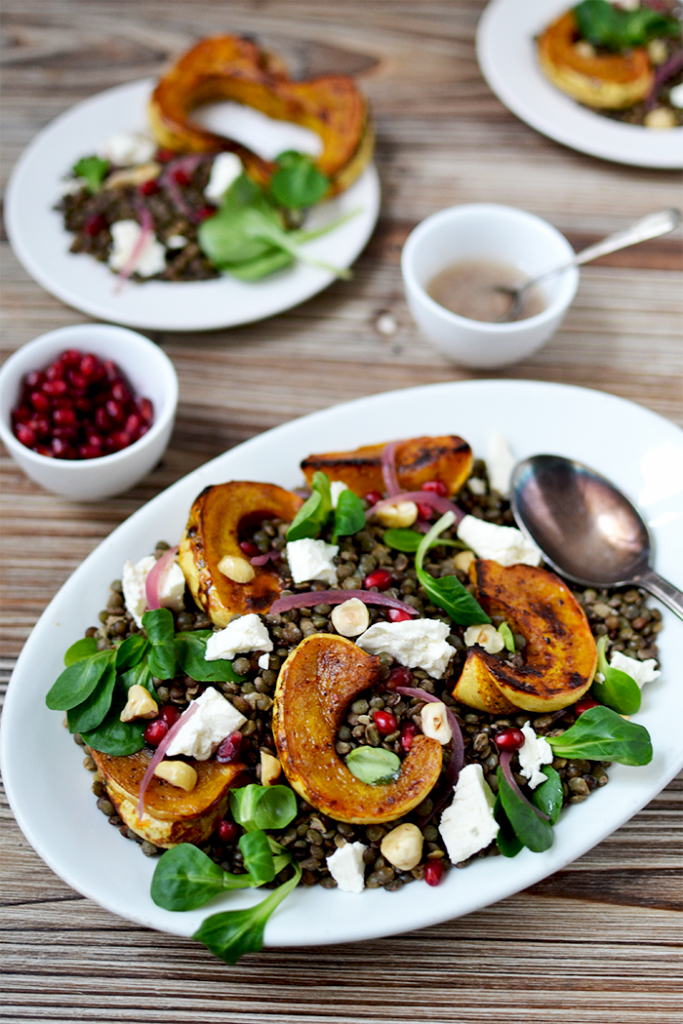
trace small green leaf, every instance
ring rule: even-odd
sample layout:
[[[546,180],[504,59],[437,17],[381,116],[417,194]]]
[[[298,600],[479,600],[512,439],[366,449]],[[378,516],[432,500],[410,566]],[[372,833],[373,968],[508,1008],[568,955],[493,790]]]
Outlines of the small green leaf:
[[[295,261],[294,257],[289,253],[274,247],[266,251],[262,255],[255,258],[237,263],[232,263],[225,267],[226,272],[240,280],[248,282],[257,281],[280,270],[290,267]]]
[[[396,780],[400,774],[401,762],[396,754],[382,747],[375,747],[364,745],[351,750],[346,758],[346,765],[350,772],[362,782],[374,785],[384,784]]]
[[[96,653],[73,663],[62,672],[46,696],[46,705],[52,710],[67,711],[83,702],[93,691],[102,676],[115,657],[115,652],[108,650]]]
[[[67,720],[69,731],[73,733],[84,733],[94,729],[102,723],[111,706],[116,678],[116,670],[114,665],[110,663],[92,692],[82,703],[67,711]]]
[[[317,167],[313,158],[307,154],[288,151],[276,159],[277,169],[271,180],[270,187],[272,197],[278,205],[288,209],[297,210],[313,206],[324,197],[329,187],[329,180]]]
[[[498,792],[503,809],[511,825],[518,840],[525,846],[534,852],[542,852],[553,846],[553,830],[550,823],[540,818],[532,807],[527,804],[511,787],[503,775],[502,769],[498,766],[497,773],[499,786]]]
[[[511,630],[509,626],[506,622],[502,622],[498,628],[498,630],[503,640],[505,647],[505,649],[514,654],[516,649],[514,638]]]
[[[335,543],[338,537],[352,535],[364,528],[366,522],[365,513],[361,500],[351,489],[345,489],[339,495],[334,513],[334,530],[331,542]]]
[[[253,880],[249,874],[237,875],[226,872],[198,848],[190,844],[180,844],[166,851],[158,861],[152,880],[151,897],[156,905],[171,911],[188,911],[202,906],[222,891],[253,887]]]
[[[126,756],[136,752],[144,746],[143,732],[148,723],[144,720],[135,720],[128,722],[120,722],[120,714],[126,702],[124,698],[118,698],[115,690],[114,700],[107,715],[101,724],[92,730],[80,733],[86,744],[95,750],[115,756]]]
[[[145,660],[138,663],[124,673],[119,673],[118,680],[127,692],[132,685],[138,685],[144,687],[157,701],[157,696],[148,662]]]
[[[499,794],[497,794],[494,807],[494,816],[499,825],[499,831],[496,837],[496,842],[501,854],[506,857],[512,858],[518,855],[524,847],[515,834],[511,824],[504,811],[502,805]]]
[[[94,637],[86,637],[76,642],[69,647],[64,656],[64,663],[66,667],[69,667],[77,662],[85,659],[98,652],[97,642]]]
[[[551,766],[545,766],[540,769],[546,776],[548,781],[541,784],[533,791],[531,799],[533,804],[542,812],[546,814],[550,820],[551,825],[555,824],[559,817],[563,804],[563,793],[561,780],[557,772]]]
[[[594,46],[619,51],[634,47],[644,47],[654,38],[665,36],[676,36],[680,34],[680,22],[676,19],[644,6],[629,10],[616,7],[607,0],[582,0],[573,10],[578,26],[580,37],[588,41]]]
[[[166,608],[162,608],[145,612],[142,618],[142,625],[152,646],[148,653],[149,667],[153,675],[162,680],[173,679],[176,673],[177,657],[174,642],[175,637],[173,616],[170,610]]]
[[[219,659],[208,662],[205,658],[207,641],[213,635],[211,630],[178,632],[174,639],[178,660],[178,666],[181,671],[196,681],[207,682],[240,682],[245,678],[235,673],[231,662],[226,659]]]
[[[118,672],[124,672],[138,664],[144,657],[149,649],[149,641],[140,635],[136,634],[128,637],[116,648],[116,667]]]
[[[255,885],[261,885],[272,881],[275,877],[275,867],[273,854],[266,834],[262,829],[244,833],[239,839],[238,846],[243,855],[245,866],[252,878]]]
[[[287,542],[307,538],[317,538],[329,518],[332,508],[332,504],[329,478],[325,473],[317,472],[313,475],[312,488],[312,494],[298,511],[287,532]]]
[[[490,623],[490,619],[473,596],[460,582],[456,576],[446,576],[435,580],[423,567],[424,557],[432,543],[443,531],[453,524],[455,518],[452,512],[447,512],[437,521],[423,538],[417,550],[415,564],[418,580],[427,592],[431,601],[444,609],[456,624],[463,625]]]
[[[594,680],[591,691],[596,700],[620,714],[625,715],[635,714],[640,709],[642,697],[640,689],[634,679],[624,671],[611,667],[607,662],[605,652],[607,637],[602,635],[597,642],[598,661],[597,670],[604,677],[601,682]]]
[[[88,188],[91,193],[95,193],[99,192],[103,181],[109,172],[110,164],[108,160],[95,156],[81,158],[72,168],[73,174],[77,177],[85,179]]]
[[[296,798],[292,790],[287,786],[272,786],[266,787],[255,784],[251,784],[245,787],[230,791],[230,807],[234,820],[248,831],[285,828],[296,816],[297,811]]]
[[[387,546],[405,553],[416,553],[425,535],[414,530],[401,528],[389,528],[384,533],[382,541]],[[465,545],[457,540],[438,538],[430,542],[430,548],[444,546],[464,549]]]
[[[572,726],[563,735],[546,737],[557,757],[612,761],[628,765],[638,766],[650,763],[653,755],[649,732],[642,726],[626,720],[612,710],[602,706],[597,706],[584,711]]]

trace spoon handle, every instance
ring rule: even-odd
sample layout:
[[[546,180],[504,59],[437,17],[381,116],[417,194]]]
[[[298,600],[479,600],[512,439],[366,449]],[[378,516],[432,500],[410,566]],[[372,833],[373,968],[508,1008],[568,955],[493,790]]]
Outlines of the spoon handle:
[[[676,614],[679,618],[683,619],[683,592],[652,570],[648,568],[639,576],[635,578],[633,582],[640,586],[656,597]]]

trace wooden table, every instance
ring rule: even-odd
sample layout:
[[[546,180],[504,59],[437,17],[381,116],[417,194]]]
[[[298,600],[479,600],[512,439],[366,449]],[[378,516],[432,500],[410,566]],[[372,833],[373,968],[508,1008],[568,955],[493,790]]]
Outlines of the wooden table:
[[[5,37],[3,179],[35,133],[72,104],[102,89],[155,73],[199,36],[225,31],[249,32],[287,57],[296,76],[332,71],[357,75],[371,101],[378,129],[377,162],[384,190],[380,223],[350,282],[340,283],[298,308],[257,325],[194,336],[149,332],[175,362],[182,390],[177,425],[164,462],[132,493],[98,505],[73,505],[41,491],[2,453],[2,670],[5,681],[38,615],[76,566],[113,528],[158,492],[203,462],[268,427],[348,399],[416,384],[489,376],[465,372],[447,361],[417,332],[405,305],[399,269],[400,246],[417,221],[450,204],[487,200],[517,205],[549,219],[578,247],[658,207],[680,204],[680,174],[618,166],[573,152],[538,135],[508,112],[490,92],[477,67],[473,38],[484,0],[337,0],[329,4],[310,0],[193,0],[4,0]],[[20,833],[5,800],[0,806],[3,1021],[271,1021],[275,1024],[426,1021],[465,1024],[501,1019],[512,1024],[649,1024],[680,1021],[676,992],[676,867],[680,865],[679,779],[606,842],[555,876],[477,914],[416,933],[367,943],[317,949],[269,950],[228,969],[196,943],[144,930],[115,917],[73,892],[45,867]],[[558,335],[535,357],[496,376],[567,382],[621,394],[683,425],[680,238],[672,236],[607,258],[583,271],[578,297]],[[87,319],[48,295],[23,271],[2,237],[6,353],[42,332]],[[377,329],[381,313],[390,312],[398,328],[391,336]]]

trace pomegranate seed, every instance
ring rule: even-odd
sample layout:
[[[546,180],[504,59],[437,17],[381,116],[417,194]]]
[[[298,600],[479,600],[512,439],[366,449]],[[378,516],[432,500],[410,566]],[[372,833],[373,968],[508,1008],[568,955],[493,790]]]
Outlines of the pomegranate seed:
[[[107,432],[112,429],[113,423],[111,419],[104,407],[99,407],[95,413],[95,425],[102,431]]]
[[[439,479],[436,479],[427,481],[422,485],[421,490],[428,492],[432,492],[444,497],[447,496],[448,492],[446,485]]]
[[[179,720],[181,714],[178,708],[171,704],[167,704],[160,709],[159,718],[166,723],[169,729]]]
[[[113,423],[122,423],[125,413],[123,405],[119,402],[113,399],[109,399],[106,403],[105,409]]]
[[[52,436],[55,438],[67,441],[75,441],[78,436],[78,428],[76,424],[71,425],[61,426],[54,426],[52,429]],[[49,428],[45,433],[49,433]]]
[[[223,820],[219,823],[218,830],[218,836],[221,842],[230,845],[235,843],[239,833],[239,827],[232,821]]]
[[[167,734],[169,727],[165,721],[161,718],[157,718],[149,723],[149,725],[144,729],[143,737],[146,743],[151,746],[157,747]]]
[[[157,193],[160,191],[160,187],[156,179],[151,179],[144,182],[139,186],[140,193],[145,196],[149,196]]]
[[[81,373],[75,370],[70,370],[67,375],[67,379],[72,386],[71,393],[73,394],[73,388],[84,389],[88,387],[88,379]]]
[[[139,398],[137,401],[138,411],[143,420],[148,423],[153,419],[153,407],[151,401],[146,398]]]
[[[38,444],[33,447],[33,449],[35,452],[46,457],[53,458],[54,454],[50,448],[44,445]]]
[[[42,386],[46,378],[44,373],[40,371],[31,371],[26,376],[25,381],[27,388],[38,388]]]
[[[87,235],[91,237],[95,237],[107,228],[108,224],[104,216],[97,214],[87,218],[84,225],[84,230]]]
[[[599,702],[593,698],[590,694],[587,694],[576,702],[574,709],[577,715],[581,715],[586,711],[593,707],[599,706]]]
[[[51,447],[55,457],[70,460],[74,459],[76,457],[76,453],[73,447],[67,443],[67,440],[59,437],[53,437],[51,443]]]
[[[103,445],[103,440],[102,436],[95,431],[89,431],[87,435],[87,444],[92,447],[96,448],[101,449]]]
[[[434,887],[439,885],[444,875],[444,865],[441,859],[434,858],[427,861],[425,865],[425,880],[427,884]]]
[[[183,167],[173,168],[171,172],[171,178],[176,184],[182,187],[188,187],[191,183],[191,177]]]
[[[112,383],[121,378],[116,364],[112,360],[105,360],[102,365],[104,374],[109,382]]]
[[[12,418],[15,425],[19,423],[26,423],[32,418],[34,414],[32,409],[25,405],[21,405],[12,411]]]
[[[377,710],[373,712],[373,719],[378,730],[381,735],[386,736],[395,731],[397,727],[397,720],[392,712],[384,710]]]
[[[46,379],[52,381],[59,379],[63,379],[65,370],[64,364],[59,360],[57,360],[46,369]]]
[[[197,214],[198,219],[201,221],[205,220],[215,215],[216,211],[216,207],[210,205],[206,205],[199,210]]]
[[[60,355],[60,360],[65,366],[70,367],[78,366],[82,357],[82,353],[76,349],[70,349],[65,351]]]
[[[412,722],[407,722],[402,726],[400,740],[401,748],[407,752],[412,746],[413,741],[415,737],[419,732],[418,727]]]
[[[392,669],[385,683],[386,688],[394,690],[398,687],[411,687],[413,683],[413,679],[412,674],[408,668],[400,666]]]
[[[34,446],[37,441],[36,432],[25,424],[19,424],[15,429],[15,435],[20,442],[22,444],[29,448]]]
[[[499,733],[494,736],[494,741],[499,748],[505,751],[512,752],[516,752],[524,745],[525,737],[522,731],[517,728],[509,728]]]
[[[25,424],[36,433],[40,437],[46,437],[50,432],[50,422],[48,418],[44,416],[36,416]]]
[[[149,431],[150,427],[148,424],[147,424],[140,426],[138,433],[138,439],[140,438]]]
[[[416,505],[418,512],[419,518],[428,522],[433,518],[434,511],[431,506],[421,502],[417,502]]]
[[[247,541],[243,541],[238,544],[243,553],[249,557],[256,557],[259,553],[259,549],[256,544]]]
[[[90,459],[102,457],[102,451],[101,447],[97,447],[86,444],[80,444],[77,449],[79,458],[84,459]]]
[[[91,378],[95,376],[101,368],[100,361],[92,354],[86,354],[81,360],[79,365],[80,373],[87,378]]]
[[[382,495],[377,491],[373,490],[366,493],[364,497],[370,506],[373,506],[382,499]]]
[[[48,379],[43,383],[42,388],[43,393],[50,396],[58,396],[65,395],[68,390],[68,383],[62,379]]]
[[[395,622],[407,621],[413,618],[410,614],[402,609],[392,608],[387,608],[387,616],[390,621]]]
[[[50,407],[50,403],[48,398],[42,391],[32,391],[29,399],[33,407],[39,412],[44,413],[48,411]]]
[[[132,413],[127,417],[124,430],[133,437],[137,436],[141,423],[139,415]]]
[[[62,426],[71,426],[76,424],[77,420],[76,414],[72,406],[65,406],[67,407],[56,408],[53,413],[53,423]]]
[[[364,580],[363,584],[366,590],[374,587],[380,590],[385,590],[392,584],[392,578],[391,574],[388,570],[380,568],[370,573]]]
[[[110,444],[113,451],[118,451],[129,446],[131,442],[131,439],[129,434],[122,430],[123,431],[117,431],[112,434],[109,439]]]
[[[165,148],[158,148],[155,154],[155,161],[161,163],[167,163],[176,158],[177,154],[172,150]]]
[[[132,399],[132,395],[129,389],[121,379],[119,379],[113,383],[111,389],[111,397],[115,400],[124,404],[130,402]]]
[[[219,746],[216,752],[215,759],[220,763],[232,763],[238,759],[240,752],[243,738],[241,732],[236,730],[224,739]]]

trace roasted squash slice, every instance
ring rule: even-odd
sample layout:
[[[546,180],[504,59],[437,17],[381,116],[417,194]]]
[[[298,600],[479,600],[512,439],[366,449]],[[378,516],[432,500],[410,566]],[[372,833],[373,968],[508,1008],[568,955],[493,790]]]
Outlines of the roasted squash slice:
[[[469,650],[463,671],[453,692],[456,699],[484,711],[507,713],[516,708],[537,712],[549,712],[563,708],[577,701],[591,686],[597,663],[597,650],[585,613],[566,584],[554,574],[543,569],[522,565],[504,567],[495,561],[475,560],[470,568],[470,577],[476,585],[478,602],[490,616],[503,616],[512,630],[525,638],[524,665],[520,668],[509,666],[476,645]]]
[[[541,69],[555,86],[581,103],[599,109],[625,109],[643,100],[651,90],[654,74],[646,49],[635,48],[623,53],[583,53],[578,41],[578,25],[573,11],[569,10],[548,26],[538,39],[538,53]]]
[[[354,697],[379,679],[379,660],[363,651],[350,640],[331,634],[313,634],[305,639],[287,658],[279,674],[273,710],[273,733],[280,762],[291,786],[316,809],[336,820],[356,824],[366,824],[391,821],[409,812],[427,796],[439,778],[442,761],[442,747],[436,740],[418,734],[402,765],[400,776],[395,782],[378,786],[363,783],[350,772],[335,750],[335,734],[343,721],[347,706]]]
[[[472,464],[472,452],[470,447],[462,438],[455,436],[420,437],[398,442],[395,453],[395,462],[399,484],[404,491],[418,490],[429,480],[439,479],[446,485],[449,494],[454,494],[460,489],[470,473]],[[311,455],[300,463],[305,476],[310,483],[316,471],[323,471],[333,480],[342,481],[360,497],[374,490],[382,492],[385,488],[382,472],[381,459],[385,444],[377,444],[350,451]]]
[[[93,750],[91,754],[98,768],[99,777],[106,787],[108,796],[125,824],[140,836],[159,847],[170,847],[183,842],[199,844],[208,839],[227,812],[229,803],[229,790],[246,767],[241,763],[222,764],[214,760],[190,762],[198,775],[197,783],[193,790],[186,792],[157,777],[152,779],[145,793],[145,812],[141,819],[137,813],[140,784],[151,759],[151,752],[144,748],[137,753],[123,757],[110,755]]]
[[[219,570],[218,566],[225,555],[244,560],[244,555],[239,545],[243,531],[266,519],[275,518],[291,521],[303,503],[300,497],[275,485],[242,481],[233,481],[225,484],[209,486],[202,491],[193,504],[188,522],[179,547],[179,561],[195,601],[219,627],[225,626],[235,614],[266,613],[281,591],[280,577],[272,563],[255,568],[255,576],[250,582],[238,583]]]
[[[371,158],[374,145],[374,135],[368,119],[367,105],[351,77],[333,75],[297,82],[290,79],[282,62],[247,39],[237,36],[217,36],[204,39],[181,57],[161,78],[153,93],[149,107],[149,116],[153,133],[159,145],[182,152],[233,151],[240,157],[248,174],[261,185],[267,185],[274,170],[274,166],[240,143],[212,132],[190,117],[191,112],[200,105],[220,100],[232,100],[254,108],[275,119],[294,122],[310,129],[320,136],[323,148],[317,162],[319,169],[331,179],[331,193],[342,191],[357,178]]]

